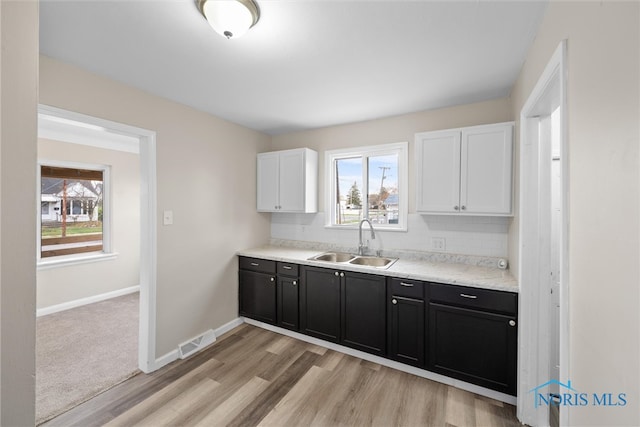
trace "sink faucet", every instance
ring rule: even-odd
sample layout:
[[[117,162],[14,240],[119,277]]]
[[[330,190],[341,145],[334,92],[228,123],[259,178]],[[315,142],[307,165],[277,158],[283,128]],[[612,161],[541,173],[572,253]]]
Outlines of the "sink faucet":
[[[366,219],[361,220],[359,226],[359,236],[358,255],[365,255],[365,252],[368,248],[368,246],[363,243],[362,228],[364,223],[366,222],[368,223],[371,230],[371,239],[375,239],[375,233],[372,224],[369,219],[365,218]]]

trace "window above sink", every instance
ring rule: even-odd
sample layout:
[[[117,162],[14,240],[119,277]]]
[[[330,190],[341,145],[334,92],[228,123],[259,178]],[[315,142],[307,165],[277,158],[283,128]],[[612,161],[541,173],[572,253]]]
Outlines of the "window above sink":
[[[369,218],[377,230],[386,230],[407,231],[408,191],[407,193],[408,170],[408,143],[402,142],[372,146],[327,151],[325,161],[326,171],[325,175],[327,227],[350,229],[355,229],[363,218]]]

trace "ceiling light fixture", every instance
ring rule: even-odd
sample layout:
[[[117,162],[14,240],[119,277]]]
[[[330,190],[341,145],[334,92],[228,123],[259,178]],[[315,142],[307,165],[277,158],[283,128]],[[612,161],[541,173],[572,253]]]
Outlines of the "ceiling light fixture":
[[[240,37],[258,22],[260,15],[259,9],[257,3],[252,0],[197,0],[197,4],[200,11],[215,31],[228,39]]]

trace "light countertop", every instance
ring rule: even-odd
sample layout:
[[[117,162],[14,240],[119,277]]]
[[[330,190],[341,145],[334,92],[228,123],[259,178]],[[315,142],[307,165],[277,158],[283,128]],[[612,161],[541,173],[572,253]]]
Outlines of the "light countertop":
[[[504,291],[518,293],[518,283],[509,270],[504,270],[492,267],[446,262],[435,262],[417,259],[405,259],[401,257],[387,269],[381,269],[358,265],[310,260],[308,259],[327,251],[284,246],[269,245],[240,251],[237,255],[311,266],[328,268],[409,279]]]

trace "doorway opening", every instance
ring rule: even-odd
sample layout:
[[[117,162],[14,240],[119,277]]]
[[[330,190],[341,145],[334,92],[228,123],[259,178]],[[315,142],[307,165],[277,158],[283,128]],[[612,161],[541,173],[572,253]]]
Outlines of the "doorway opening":
[[[133,363],[145,373],[155,370],[155,320],[156,268],[156,167],[155,132],[48,106],[39,105],[39,136],[54,142],[61,141],[63,145],[80,144],[89,149],[94,148],[107,149],[102,153],[120,153],[121,173],[136,169],[136,179],[133,187],[129,185],[129,198],[126,202],[132,205],[131,212],[135,211],[137,218],[132,219],[130,232],[139,236],[139,251],[134,251],[137,263],[132,280],[140,285],[98,295],[98,302],[102,297],[124,295],[139,289],[139,302],[136,296],[134,303],[139,315],[139,323],[136,329],[138,339],[134,343],[135,353]],[[70,266],[80,265],[85,268],[91,262],[114,259],[117,255],[114,250],[109,250],[109,233],[102,234],[105,245],[98,251],[92,250],[78,256],[63,256],[39,259],[39,269],[58,269],[57,276],[64,278]],[[74,221],[81,221],[83,212],[93,220],[100,219],[101,230],[107,231],[113,224],[109,222],[105,207],[98,212],[89,212],[90,202],[83,200],[73,201],[69,210],[69,200],[63,200],[61,206],[67,205],[63,213],[75,214],[73,202],[78,205],[80,214],[72,217]],[[82,298],[67,304],[59,304],[49,312],[53,312],[90,302],[92,298]],[[56,201],[47,204],[47,214],[55,213]],[[113,197],[107,189],[108,179],[104,180],[105,197]],[[38,219],[40,228],[43,214],[39,214]],[[96,164],[87,169],[101,169]],[[56,153],[55,149],[50,146],[49,153]],[[46,314],[46,310],[38,310],[39,314]],[[78,228],[82,228],[80,222],[74,223]],[[40,232],[38,248],[42,245]],[[86,246],[86,243],[71,243],[77,245]],[[47,126],[40,126],[46,120]],[[83,189],[88,186],[77,185]],[[66,171],[75,170],[67,167]],[[78,351],[70,348],[70,352]],[[120,242],[125,245],[129,242]]]
[[[569,410],[549,404],[539,398],[539,394],[546,396],[546,402],[553,401],[563,390],[558,389],[569,381],[569,332],[568,321],[569,293],[568,260],[568,159],[566,99],[566,40],[556,50],[521,112],[520,159],[520,218],[519,279],[520,287],[519,310],[520,316],[518,408],[518,417],[521,422],[531,425],[568,424]]]

